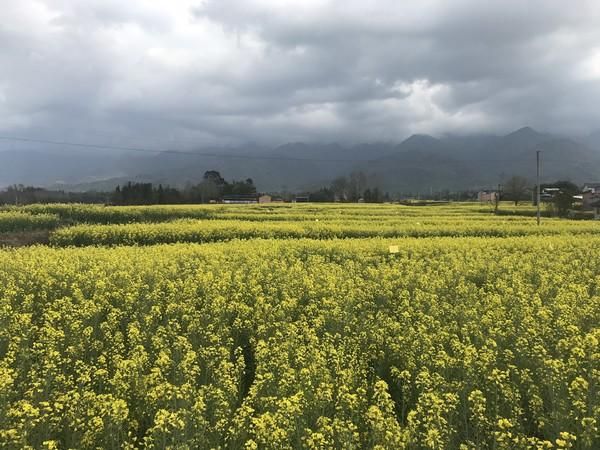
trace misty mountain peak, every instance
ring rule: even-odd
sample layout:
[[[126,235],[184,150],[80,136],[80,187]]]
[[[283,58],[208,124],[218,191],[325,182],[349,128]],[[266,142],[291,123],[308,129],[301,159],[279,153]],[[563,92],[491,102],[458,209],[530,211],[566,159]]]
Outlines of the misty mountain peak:
[[[545,137],[545,135],[541,133],[538,132],[531,127],[529,126],[525,126],[505,136],[507,138],[530,138],[534,137],[536,138],[541,137]]]
[[[433,149],[438,149],[441,144],[441,140],[437,139],[432,136],[425,134],[413,134],[398,145],[398,149],[402,152],[418,152],[429,151]]]
[[[439,140],[430,135],[426,134],[413,134],[402,142],[402,144],[425,143],[439,142]]]

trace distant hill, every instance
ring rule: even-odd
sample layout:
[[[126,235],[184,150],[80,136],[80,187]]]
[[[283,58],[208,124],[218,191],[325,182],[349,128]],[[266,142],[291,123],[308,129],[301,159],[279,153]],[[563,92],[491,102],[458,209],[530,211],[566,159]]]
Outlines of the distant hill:
[[[42,186],[66,183],[72,184],[100,180],[119,175],[125,175],[129,174],[127,164],[128,158],[112,155],[107,156],[92,152],[86,151],[79,153],[71,152],[15,150],[0,152],[0,186],[19,183]]]
[[[290,143],[271,148],[253,144],[236,148],[204,148],[196,154],[166,153],[141,155],[101,156],[97,153],[0,152],[0,185],[19,183],[41,185],[79,190],[109,190],[128,180],[153,182],[179,186],[200,181],[205,170],[219,170],[226,179],[241,179],[252,178],[261,191],[302,190],[313,189],[329,184],[333,178],[358,170],[365,171],[372,183],[389,192],[418,192],[447,189],[475,189],[493,187],[514,175],[521,175],[533,180],[535,173],[535,151],[542,150],[542,180],[568,179],[575,182],[600,181],[600,132],[585,139],[575,139],[536,131],[527,126],[506,135],[442,136],[414,135],[399,143],[364,143],[353,145],[344,145],[337,143]]]

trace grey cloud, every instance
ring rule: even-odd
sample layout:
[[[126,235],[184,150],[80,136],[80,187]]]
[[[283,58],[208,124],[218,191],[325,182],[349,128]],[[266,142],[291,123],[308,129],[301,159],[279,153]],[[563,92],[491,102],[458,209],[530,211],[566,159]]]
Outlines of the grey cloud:
[[[474,0],[397,2],[392,0],[303,2],[211,0],[196,1],[38,0],[23,0],[6,7],[0,25],[0,129],[0,133],[45,138],[75,139],[124,145],[184,147],[252,141],[271,143],[299,140],[356,141],[399,140],[414,132],[436,133],[504,132],[525,125],[556,132],[587,133],[598,129],[600,92],[600,5],[594,1],[563,2],[554,0],[481,2]]]

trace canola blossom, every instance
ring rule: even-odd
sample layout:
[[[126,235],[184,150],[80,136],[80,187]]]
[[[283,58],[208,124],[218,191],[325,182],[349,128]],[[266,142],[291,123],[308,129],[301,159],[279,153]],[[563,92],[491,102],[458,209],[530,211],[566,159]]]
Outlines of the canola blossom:
[[[600,222],[582,221],[567,223],[558,220],[549,221],[540,227],[533,227],[530,220],[528,224],[521,221],[485,221],[411,220],[393,221],[366,219],[361,220],[297,221],[293,222],[287,221],[196,220],[185,219],[159,223],[137,223],[110,225],[92,225],[84,224],[59,229],[50,235],[51,244],[58,246],[115,245],[146,245],[187,242],[203,243],[239,239],[287,239],[308,238],[315,239],[391,237],[440,237],[447,236],[456,237],[465,236],[496,237],[571,234],[587,234],[600,233]]]
[[[173,216],[167,221],[107,224],[97,219],[53,231],[53,245],[0,250],[0,448],[80,448],[363,449],[600,449],[600,264],[600,230],[598,222],[548,221],[537,229],[526,216],[496,217],[471,206],[414,208],[379,206],[359,205],[286,208],[181,206],[181,210],[205,210],[213,219]],[[147,241],[129,241],[114,233],[110,240],[59,241],[57,236],[121,229],[146,231]],[[162,234],[188,228],[213,234],[212,243],[161,244]],[[278,220],[234,219],[225,215],[286,215]],[[64,223],[67,217],[46,204],[30,214],[57,214]],[[428,232],[413,237],[405,231],[420,228]]]
[[[18,211],[0,211],[0,233],[7,232],[19,232],[36,230],[53,229],[59,225],[59,215],[47,213],[37,214],[30,214],[26,212]]]
[[[16,211],[34,214],[55,214],[69,224],[79,223],[98,224],[119,224],[137,222],[145,222],[152,223],[169,221],[177,219],[222,219],[266,221],[275,220],[291,221],[338,220],[399,220],[415,218],[419,219],[428,218],[437,220],[444,218],[467,220],[471,219],[497,221],[498,217],[490,214],[493,210],[492,206],[473,203],[454,203],[437,205],[429,207],[420,207],[400,205],[346,204],[285,204],[281,203],[240,205],[151,205],[129,206],[108,206],[92,204],[35,204],[17,207],[11,206],[0,207],[0,210]],[[523,216],[534,215],[536,211],[529,205],[520,205],[516,207],[507,203],[502,203],[501,213],[509,215],[501,220],[523,220]]]

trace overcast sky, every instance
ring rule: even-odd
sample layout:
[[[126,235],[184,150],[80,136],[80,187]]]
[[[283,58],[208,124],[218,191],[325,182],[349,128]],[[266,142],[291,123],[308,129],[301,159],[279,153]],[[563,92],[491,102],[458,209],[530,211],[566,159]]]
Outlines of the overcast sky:
[[[504,133],[528,124],[539,130],[582,135],[600,129],[600,0],[523,0],[421,0],[417,1],[313,0],[0,0],[0,134],[121,145],[188,147],[207,144],[280,143],[291,141],[398,141],[413,133]]]

